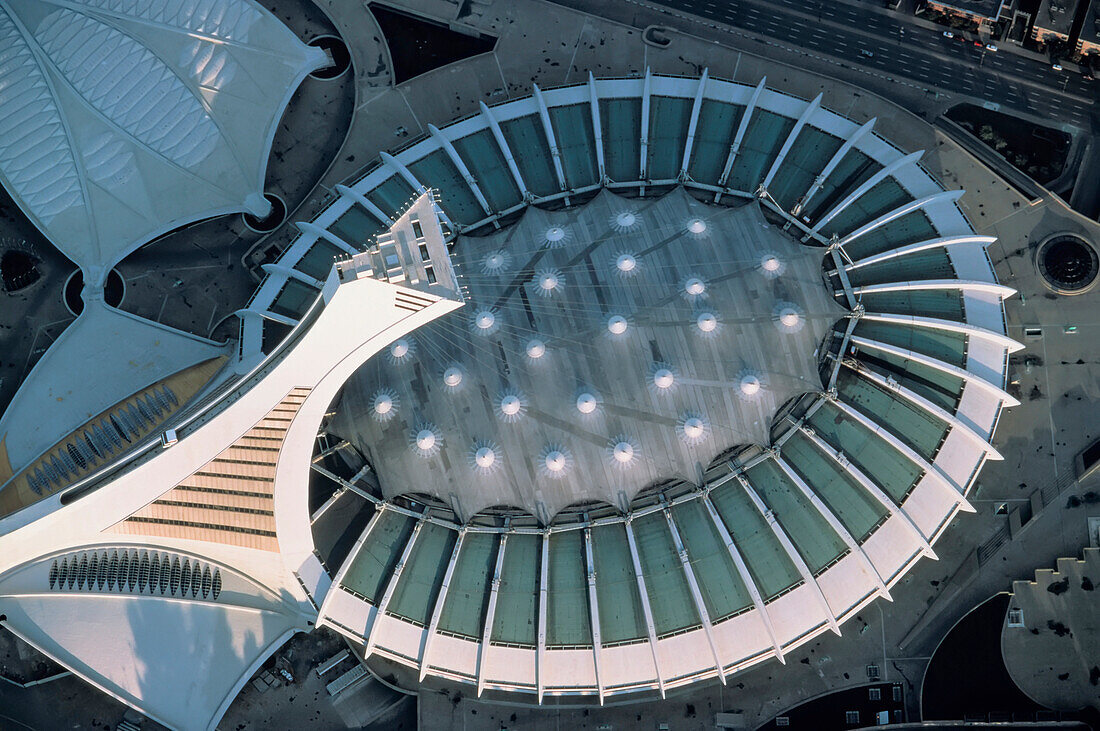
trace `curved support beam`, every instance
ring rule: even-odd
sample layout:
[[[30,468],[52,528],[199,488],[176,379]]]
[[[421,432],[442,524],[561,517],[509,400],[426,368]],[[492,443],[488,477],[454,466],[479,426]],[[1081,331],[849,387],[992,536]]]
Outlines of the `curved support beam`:
[[[293,327],[297,325],[299,321],[295,319],[267,310],[239,309],[234,314],[241,318],[252,316]]]
[[[391,226],[396,222],[393,218],[382,211],[377,205],[372,202],[362,194],[347,186],[342,184],[338,184],[333,187],[340,196],[348,198],[361,206],[382,224],[387,226]]]
[[[932,239],[895,248],[855,260],[846,266],[847,271],[851,271],[866,266],[879,263],[910,254],[931,249],[961,244],[978,244],[986,247],[997,241],[996,237],[973,235],[960,235]]]
[[[665,685],[661,672],[657,646],[656,632],[648,593],[644,578],[631,521],[629,517],[624,524],[640,599],[647,628],[648,637],[652,655],[658,685],[662,698],[666,696]]]
[[[691,158],[698,122],[701,107],[708,78],[708,69],[704,68],[699,82],[690,117],[684,151],[678,177],[681,181],[687,178],[687,171]]]
[[[602,646],[596,586],[596,575],[592,547],[591,528],[586,526],[583,530],[584,536],[586,567],[586,575],[589,603],[590,627],[592,636],[595,674],[600,704],[604,703],[604,685],[601,673],[601,664]]]
[[[498,122],[489,107],[483,102],[479,101],[480,111],[487,121],[491,132],[504,158],[508,168],[522,196],[526,200],[532,199],[533,195],[528,189],[523,179],[517,164]]]
[[[744,474],[738,473],[736,477],[757,510],[765,519],[773,533],[798,571],[804,582],[815,596],[824,613],[827,624],[836,635],[840,636],[840,632],[836,617],[821,589],[809,568],[782,527],[778,523],[773,513],[765,504],[748,481]]]
[[[964,489],[948,476],[936,465],[928,461],[882,426],[834,395],[826,393],[825,397],[837,408],[872,432],[900,453],[949,494],[963,512],[976,512],[966,498]]]
[[[811,229],[811,234],[817,234],[823,226],[827,224],[870,190],[876,185],[901,168],[909,164],[915,164],[924,154],[923,149],[904,156],[885,166],[872,175],[816,222]]]
[[[295,269],[276,263],[271,263],[260,266],[262,270],[269,275],[280,275],[284,276],[288,279],[293,279],[303,283],[315,289],[320,290],[324,288],[324,282]]]
[[[943,191],[911,201],[863,225],[854,231],[841,238],[841,245],[846,245],[864,235],[913,211],[925,208],[929,204],[945,202],[954,202],[965,194],[965,190],[953,190],[949,191]]]
[[[491,209],[477,182],[466,164],[458,154],[452,143],[437,127],[429,123],[427,127],[431,137],[438,142],[469,188],[480,206],[488,216],[494,213]]]
[[[836,450],[805,424],[800,424],[799,427],[803,435],[823,453],[831,458],[852,477],[890,513],[891,517],[897,517],[916,540],[924,556],[934,560],[939,560],[927,539],[905,509],[897,504],[857,466],[851,463],[843,453]]]
[[[432,643],[436,635],[441,615],[447,596],[449,587],[467,531],[463,528],[458,531],[457,539],[451,553],[438,595],[435,600],[433,610],[421,653],[419,665],[419,681],[423,681],[427,674],[429,667],[429,656]]]
[[[430,190],[418,180],[407,167],[391,154],[381,151],[379,156],[383,163],[403,179],[417,194],[422,194]],[[459,230],[450,219],[448,215],[443,209],[441,205],[435,205],[434,208],[438,213],[440,217],[453,232]]]
[[[760,96],[765,88],[766,76],[763,76],[755,88],[743,113],[733,140],[731,144],[723,170],[718,182],[718,187],[726,187],[726,183],[734,165],[750,120],[754,112]]]
[[[762,183],[765,190],[769,187],[774,177],[777,173],[797,138],[802,130],[814,113],[818,110],[823,95],[819,93],[807,106],[803,114],[799,117],[780,150],[775,160],[771,166]]]
[[[365,543],[379,522],[387,507],[385,502],[377,505],[374,513],[334,577],[330,588],[322,602],[319,612],[320,621],[324,620],[331,598],[340,587],[351,565],[355,562]]]
[[[862,562],[876,585],[879,595],[891,602],[892,598],[877,568],[859,543],[832,511],[789,464],[782,456],[781,452],[777,450],[773,454],[773,459],[790,482],[791,481],[822,517],[839,536],[852,554],[860,556]]]
[[[542,93],[537,84],[533,84],[533,95],[536,102],[541,122],[551,153],[554,167],[559,183],[559,189],[564,192],[568,189],[561,158],[561,154],[557,144],[556,138],[547,107]]]
[[[639,180],[648,180],[648,140],[650,120],[651,90],[652,82],[650,69],[647,65],[644,76],[641,103],[640,136],[640,171]]]
[[[423,193],[427,191],[427,187],[422,184],[411,172],[404,164],[399,161],[392,155],[384,151],[380,151],[379,156],[383,163],[403,179],[405,183],[411,187],[417,194]]]
[[[542,534],[541,545],[537,638],[536,667],[537,689],[538,704],[541,704],[544,695],[545,685],[543,666],[545,658],[547,634],[548,600],[548,591],[549,539],[550,533],[548,529]]]
[[[859,295],[903,291],[953,290],[968,291],[997,295],[1003,298],[1007,298],[1016,294],[1016,290],[1010,287],[998,283],[972,280],[948,279],[939,280],[919,280],[859,286],[854,289],[855,293]]]
[[[665,506],[663,512],[678,555],[705,634],[710,647],[720,681],[725,685],[726,677],[718,648],[713,635],[713,624],[705,605],[697,578],[690,563],[689,556],[669,507]]]
[[[599,98],[595,80],[591,70],[588,75],[588,84],[591,116],[597,159],[598,175],[601,183],[606,180],[605,159],[599,104]]]
[[[1009,406],[1017,406],[1020,402],[997,385],[993,384],[976,374],[927,355],[874,340],[853,335],[850,339],[851,344],[866,349],[889,354],[921,364],[933,369],[960,379],[985,391]]]
[[[786,664],[782,645],[779,641],[764,600],[740,552],[737,548],[728,529],[717,512],[708,494],[703,494],[701,500],[721,538],[747,590],[760,617],[774,649],[775,656],[782,664]]]
[[[407,541],[401,555],[392,572],[382,596],[377,606],[367,634],[364,658],[369,658],[373,652],[377,638],[376,629],[386,611],[415,544],[426,520],[422,517],[417,522],[410,537]]]
[[[1021,350],[1024,346],[1006,335],[998,332],[970,324],[935,318],[913,315],[908,315],[889,313],[877,313],[865,312],[861,319],[911,326],[920,327],[962,334],[970,338],[982,339],[1007,349],[1010,354]]]
[[[995,461],[1003,461],[1003,456],[991,445],[986,438],[969,425],[964,423],[951,413],[896,381],[877,372],[854,359],[843,358],[840,363],[846,367],[883,388],[897,393],[914,405],[940,420],[950,425],[952,429],[969,438],[974,445],[986,453],[987,459]]]
[[[294,224],[303,234],[310,234],[325,240],[339,248],[350,256],[354,256],[362,251],[335,234],[311,222],[299,221]]]
[[[848,153],[853,149],[860,139],[870,132],[878,118],[871,118],[854,132],[841,146],[822,170],[815,178],[810,187],[803,196],[801,203],[796,209],[795,215],[801,212],[822,187],[824,183]]]
[[[491,633],[494,621],[501,579],[503,563],[508,535],[501,533],[491,585],[484,625],[478,651],[477,668],[477,696],[480,697],[483,691],[485,679],[484,674],[487,654],[490,647]]]

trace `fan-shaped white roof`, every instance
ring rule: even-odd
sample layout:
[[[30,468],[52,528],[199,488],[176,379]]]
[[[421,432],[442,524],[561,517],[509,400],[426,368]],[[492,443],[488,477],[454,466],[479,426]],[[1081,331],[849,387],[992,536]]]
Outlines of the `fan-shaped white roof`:
[[[0,441],[5,445],[7,457],[16,472],[64,436],[97,414],[145,387],[197,363],[229,353],[229,345],[217,343],[143,319],[105,304],[101,298],[87,301],[84,311],[66,330],[35,366],[0,419]],[[94,386],[73,374],[75,363],[94,364],[96,376]]]
[[[280,20],[250,0],[0,0],[0,181],[46,236],[86,272],[85,281],[98,288],[110,267],[149,239],[195,219],[244,209],[263,215],[268,205],[262,195],[268,155],[275,130],[290,97],[306,75],[327,62],[322,50],[304,45]]]

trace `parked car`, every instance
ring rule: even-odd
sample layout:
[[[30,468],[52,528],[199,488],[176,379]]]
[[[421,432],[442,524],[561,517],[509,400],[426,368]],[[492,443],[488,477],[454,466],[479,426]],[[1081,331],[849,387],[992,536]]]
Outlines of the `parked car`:
[[[951,31],[947,30],[942,33],[943,37],[950,39],[954,39],[954,33]]]

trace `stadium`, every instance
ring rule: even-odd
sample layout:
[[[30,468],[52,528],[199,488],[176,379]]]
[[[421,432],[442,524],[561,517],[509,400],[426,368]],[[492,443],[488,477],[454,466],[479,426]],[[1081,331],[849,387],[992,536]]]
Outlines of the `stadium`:
[[[184,223],[233,211],[268,214],[262,182],[274,127],[301,79],[330,62],[250,1],[222,2],[223,16],[131,9],[87,1],[78,10],[0,9],[0,32],[15,50],[0,105],[34,119],[38,139],[1,138],[0,180],[30,220],[84,272],[84,312],[32,370],[0,421],[0,613],[5,627],[89,682],[170,727],[214,727],[254,671],[293,634],[325,625],[416,677],[542,703],[546,696],[610,697],[667,690],[777,660],[882,598],[935,544],[967,500],[984,461],[1002,458],[990,443],[1003,407],[1018,404],[1005,390],[1008,355],[1021,347],[1007,337],[1003,300],[1014,291],[998,283],[981,237],[956,203],[964,191],[948,189],[920,164],[924,151],[899,149],[866,123],[768,85],[653,73],[532,89],[460,119],[442,120],[340,184],[273,261],[243,309],[237,342],[217,343],[124,313],[103,301],[106,273],[128,253]],[[90,375],[96,388],[62,389],[71,363],[100,357],[122,364]],[[84,57],[91,39],[117,44],[142,62],[115,69]],[[213,86],[229,101],[255,95],[272,101],[263,116],[208,101]],[[56,398],[50,420],[36,415]]]

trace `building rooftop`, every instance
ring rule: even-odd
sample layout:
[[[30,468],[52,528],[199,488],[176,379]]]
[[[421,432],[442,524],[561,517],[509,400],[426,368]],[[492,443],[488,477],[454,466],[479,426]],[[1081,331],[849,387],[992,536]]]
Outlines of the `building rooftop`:
[[[129,545],[200,561],[202,580],[166,578],[183,603],[227,604],[223,611],[195,610],[195,626],[227,640],[228,672],[188,697],[212,726],[249,667],[272,650],[280,628],[326,623],[381,656],[449,682],[536,696],[657,692],[779,659],[883,597],[932,547],[967,500],[980,465],[1000,456],[990,441],[1002,407],[1016,403],[1003,389],[1008,351],[1002,288],[958,200],[920,165],[921,150],[899,150],[867,124],[760,84],[645,74],[534,90],[429,131],[344,183],[276,261],[244,312],[236,371],[248,374],[180,416],[179,444],[161,452],[147,439],[142,454],[116,476],[95,478],[3,523],[0,606],[51,590],[34,612],[57,617],[91,574],[111,592],[112,552]],[[74,641],[67,665],[171,724],[178,705],[105,664],[109,642]],[[285,598],[262,606],[279,618],[252,643],[234,644],[237,608],[251,604],[215,583],[243,565],[242,573]],[[355,441],[369,462],[359,474],[333,474],[322,463],[315,438],[320,428]],[[629,358],[605,356],[614,305],[628,306]],[[451,262],[468,306],[424,294]],[[324,508],[357,506],[340,535],[315,535]],[[428,188],[435,189],[454,256],[440,258],[442,231],[424,209]],[[539,379],[531,362],[570,352],[569,365]],[[493,464],[505,465],[525,479],[490,486]],[[495,417],[508,394],[519,407],[517,423]],[[639,275],[621,279],[621,254],[631,254]],[[130,657],[163,670],[156,648]],[[572,423],[594,402],[599,423]],[[758,377],[760,390],[745,395],[746,375]],[[558,466],[573,468],[567,481],[549,476]],[[704,411],[688,433],[688,408]],[[626,479],[616,463],[644,469]],[[514,271],[500,278],[497,252]],[[677,386],[672,406],[656,393]],[[373,414],[396,413],[387,430]],[[771,252],[783,271],[768,279]],[[448,414],[452,395],[467,401]],[[461,380],[445,380],[455,361]]]
[[[0,32],[6,54],[0,109],[6,109],[0,153],[0,179],[27,215],[64,254],[88,272],[86,282],[100,287],[108,269],[137,247],[178,226],[204,217],[245,210],[266,216],[263,188],[267,159],[276,125],[293,91],[307,74],[327,62],[322,50],[305,46],[272,14],[248,0],[222,0],[215,9],[194,0],[171,0],[119,12],[95,2],[68,4],[39,0],[0,7]],[[173,193],[186,187],[188,195]]]
[[[387,357],[375,359],[346,384],[333,431],[351,439],[377,468],[385,494],[398,495],[417,484],[438,495],[452,495],[466,516],[495,505],[514,505],[547,519],[570,504],[595,500],[626,505],[641,488],[672,478],[695,480],[701,467],[735,444],[767,443],[773,413],[790,399],[821,386],[813,353],[844,312],[822,284],[820,247],[801,246],[766,221],[756,205],[735,209],[707,205],[678,190],[658,199],[626,199],[605,191],[581,207],[555,213],[528,207],[519,223],[484,237],[458,237],[453,258],[469,303],[464,309],[417,332],[400,358],[392,346]],[[441,437],[427,449],[409,449],[422,429]],[[567,462],[548,466],[545,458],[558,449]]]
[[[935,0],[935,4],[951,8],[988,19],[995,22],[1000,16],[1001,11],[1004,5],[1004,0]]]

